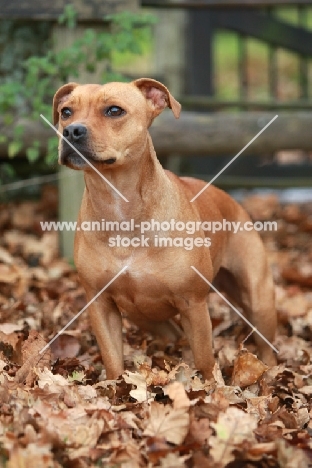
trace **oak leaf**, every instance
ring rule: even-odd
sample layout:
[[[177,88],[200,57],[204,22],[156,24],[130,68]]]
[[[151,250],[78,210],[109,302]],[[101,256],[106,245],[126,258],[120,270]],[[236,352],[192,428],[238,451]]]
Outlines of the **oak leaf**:
[[[152,402],[150,406],[149,418],[144,431],[144,436],[161,437],[165,438],[168,442],[179,445],[183,442],[188,432],[189,426],[189,414],[187,408],[173,409],[170,405],[165,406],[156,402]]]
[[[123,377],[126,383],[135,385],[136,387],[137,388],[130,391],[130,395],[134,398],[139,402],[141,402],[145,401],[151,396],[149,392],[147,390],[147,384],[144,376],[138,372],[134,372],[126,371],[123,375]]]

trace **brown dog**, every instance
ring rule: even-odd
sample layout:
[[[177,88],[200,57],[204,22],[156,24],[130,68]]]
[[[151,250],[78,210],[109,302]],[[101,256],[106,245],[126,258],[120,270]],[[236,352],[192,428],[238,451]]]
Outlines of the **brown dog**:
[[[54,96],[54,122],[65,137],[126,198],[127,202],[109,185],[61,138],[59,148],[59,163],[85,172],[85,186],[78,223],[112,221],[119,230],[111,231],[78,231],[75,240],[75,262],[89,301],[124,267],[129,266],[90,306],[89,310],[92,326],[100,348],[108,379],[114,379],[123,372],[122,315],[147,330],[173,340],[179,336],[180,330],[170,318],[180,313],[181,324],[191,346],[196,366],[206,378],[211,377],[214,361],[211,324],[207,304],[209,286],[190,266],[195,267],[207,280],[216,284],[243,308],[244,312],[257,329],[271,342],[274,338],[276,327],[273,286],[262,242],[255,231],[240,230],[235,234],[229,230],[212,233],[200,228],[203,221],[250,221],[249,216],[229,195],[211,185],[193,202],[189,201],[205,186],[205,182],[190,178],[180,178],[162,168],[156,156],[148,130],[153,120],[168,106],[178,119],[181,107],[164,85],[154,80],[144,78],[128,83],[110,83],[103,85],[79,85],[72,82],[61,87]],[[270,366],[276,361],[272,350],[259,335],[254,335],[261,358]],[[142,235],[142,227],[152,220],[161,223]],[[134,220],[131,230],[125,232],[118,223]],[[191,222],[200,229],[195,232],[180,228]]]

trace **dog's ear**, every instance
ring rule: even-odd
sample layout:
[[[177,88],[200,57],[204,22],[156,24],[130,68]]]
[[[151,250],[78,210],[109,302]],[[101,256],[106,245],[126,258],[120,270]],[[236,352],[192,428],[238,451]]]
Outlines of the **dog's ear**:
[[[179,118],[181,107],[180,103],[173,97],[165,85],[155,80],[147,78],[142,78],[136,80],[132,82],[143,94],[150,105],[152,112],[152,120],[157,116],[167,107],[171,108],[175,118]]]
[[[61,103],[66,100],[66,99],[71,93],[78,85],[77,83],[72,82],[67,84],[66,84],[59,88],[55,94],[53,100],[53,124],[55,125],[59,122],[59,117],[58,108]]]

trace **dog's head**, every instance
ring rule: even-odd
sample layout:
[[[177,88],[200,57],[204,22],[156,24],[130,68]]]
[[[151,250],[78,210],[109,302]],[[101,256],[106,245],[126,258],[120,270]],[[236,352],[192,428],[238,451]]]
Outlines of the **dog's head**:
[[[64,138],[60,138],[59,151],[59,163],[77,169],[88,169],[89,166],[85,159],[98,168],[113,168],[134,160],[140,156],[146,147],[147,143],[148,128],[153,120],[157,116],[167,107],[171,108],[175,118],[179,117],[181,107],[162,83],[152,79],[142,78],[129,83],[114,82],[101,85],[69,83],[63,86],[56,92],[53,102],[53,115],[54,125],[58,125],[58,129]]]

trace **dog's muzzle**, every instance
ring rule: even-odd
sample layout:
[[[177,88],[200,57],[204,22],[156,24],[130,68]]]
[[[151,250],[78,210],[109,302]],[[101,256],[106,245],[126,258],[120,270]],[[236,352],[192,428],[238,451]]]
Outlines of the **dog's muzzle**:
[[[62,147],[60,155],[60,163],[76,169],[84,169],[87,163],[80,155],[81,154],[91,163],[103,163],[107,165],[115,164],[116,158],[111,158],[104,160],[99,159],[90,149],[88,142],[88,130],[86,126],[80,123],[75,123],[67,126],[63,131],[63,136]]]

